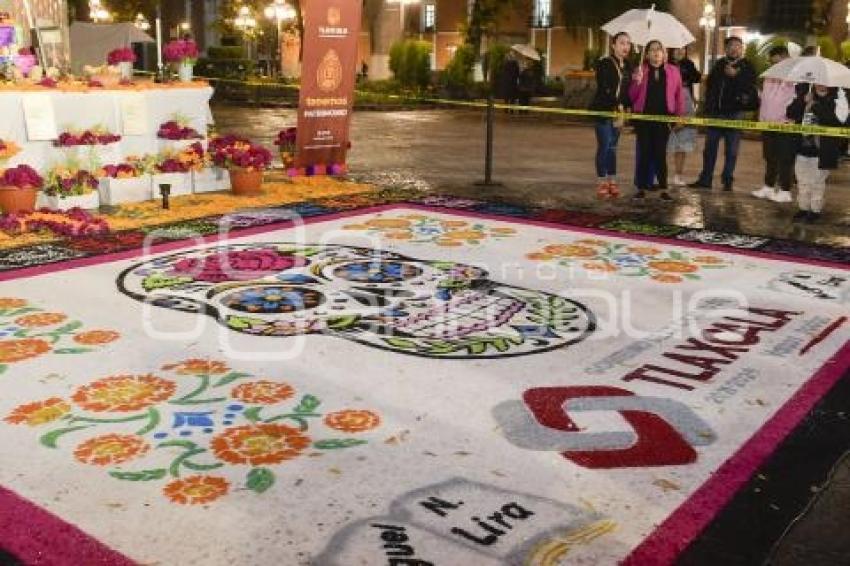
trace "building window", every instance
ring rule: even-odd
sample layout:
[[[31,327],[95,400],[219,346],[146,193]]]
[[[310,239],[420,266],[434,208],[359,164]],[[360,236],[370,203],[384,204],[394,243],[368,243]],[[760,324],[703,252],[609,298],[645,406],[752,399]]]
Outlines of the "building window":
[[[551,0],[535,0],[533,16],[532,27],[539,28],[546,28],[552,26],[552,19]]]
[[[423,25],[425,30],[430,31],[435,29],[436,23],[436,4],[426,4],[424,7],[424,12]]]

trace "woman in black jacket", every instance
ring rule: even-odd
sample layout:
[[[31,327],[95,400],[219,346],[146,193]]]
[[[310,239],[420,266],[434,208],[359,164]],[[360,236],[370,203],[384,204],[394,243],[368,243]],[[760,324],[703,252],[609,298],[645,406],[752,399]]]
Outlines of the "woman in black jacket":
[[[620,112],[630,109],[629,89],[632,71],[627,61],[632,45],[629,35],[623,32],[612,36],[610,56],[599,59],[595,66],[597,89],[590,107],[593,111]],[[620,195],[617,180],[617,149],[621,126],[611,118],[598,118],[595,127],[597,143],[596,162],[596,169],[598,180],[597,194],[599,198],[616,198]]]
[[[799,135],[797,145],[797,154],[795,169],[798,185],[798,202],[799,210],[794,217],[794,221],[815,222],[820,218],[823,206],[826,183],[831,171],[838,168],[840,153],[840,138],[829,136]],[[797,90],[797,97],[787,110],[787,117],[799,124],[840,127],[847,122],[847,108],[842,112],[843,116],[839,116],[836,111],[837,89],[818,85],[813,86],[800,84]]]

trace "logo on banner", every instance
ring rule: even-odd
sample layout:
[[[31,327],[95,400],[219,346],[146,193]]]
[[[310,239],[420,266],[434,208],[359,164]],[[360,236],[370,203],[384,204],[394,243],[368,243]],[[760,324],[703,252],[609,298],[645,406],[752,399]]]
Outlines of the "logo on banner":
[[[681,465],[693,463],[698,459],[694,447],[712,444],[716,439],[716,435],[709,425],[684,404],[667,398],[637,396],[625,389],[603,386],[537,388],[526,391],[522,401],[508,401],[494,408],[494,415],[507,439],[516,446],[531,450],[560,452],[567,459],[584,467],[597,469]],[[602,431],[586,431],[575,424],[570,416],[582,412],[616,412],[632,430]]]
[[[341,20],[341,13],[338,7],[333,6],[328,8],[327,15],[327,21],[328,25],[332,26],[336,26],[340,24]]]
[[[317,84],[320,90],[326,93],[332,92],[338,89],[342,81],[342,64],[335,50],[331,49],[326,53],[319,66],[317,72]]]

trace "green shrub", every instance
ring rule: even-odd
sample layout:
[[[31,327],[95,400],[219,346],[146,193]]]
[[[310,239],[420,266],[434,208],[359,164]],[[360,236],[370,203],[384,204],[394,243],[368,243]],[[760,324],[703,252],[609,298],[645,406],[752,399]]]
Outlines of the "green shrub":
[[[208,59],[222,60],[233,59],[233,60],[245,58],[244,50],[242,46],[212,46],[207,48]]]
[[[842,59],[842,62],[850,62],[850,40],[846,40],[840,44],[840,51]]]
[[[604,56],[604,50],[601,48],[595,48],[591,49],[585,49],[584,53],[583,62],[583,70],[588,71],[594,69],[596,63],[600,58]]]
[[[443,84],[449,91],[450,95],[457,96],[462,96],[468,92],[473,83],[473,69],[475,62],[475,54],[471,45],[464,44],[458,47],[451,61],[448,63],[442,76]]]
[[[426,88],[430,84],[431,70],[430,56],[432,48],[431,42],[411,40],[394,43],[390,50],[390,68],[396,81],[404,87],[414,89]]]
[[[751,63],[755,70],[757,76],[761,76],[761,74],[769,68],[770,63],[766,52],[761,49],[761,44],[757,41],[751,41],[746,45],[745,58]]]
[[[839,52],[834,40],[829,36],[819,36],[817,39],[817,45],[820,49],[820,55],[825,58],[834,60],[838,60]]]
[[[235,79],[242,80],[255,75],[255,61],[248,59],[222,59],[200,58],[195,68],[195,73],[199,76],[203,77]]]
[[[485,56],[483,68],[484,76],[493,82],[497,81],[505,60],[511,50],[509,45],[497,43],[490,46]]]

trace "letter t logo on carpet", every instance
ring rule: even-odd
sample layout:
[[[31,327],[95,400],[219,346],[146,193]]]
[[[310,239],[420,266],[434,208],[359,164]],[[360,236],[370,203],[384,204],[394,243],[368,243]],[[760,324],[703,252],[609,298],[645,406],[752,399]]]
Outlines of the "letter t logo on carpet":
[[[716,435],[709,425],[684,404],[667,398],[637,396],[625,389],[603,386],[534,388],[526,391],[522,401],[508,401],[497,406],[493,412],[506,438],[515,445],[528,450],[561,452],[564,457],[584,467],[601,469],[612,468],[682,465],[695,462],[697,458],[696,446],[708,445],[716,441]],[[632,431],[582,431],[569,415],[584,411],[616,411],[631,427]]]

